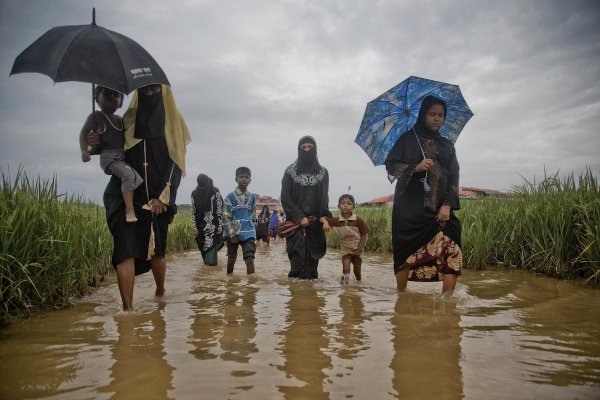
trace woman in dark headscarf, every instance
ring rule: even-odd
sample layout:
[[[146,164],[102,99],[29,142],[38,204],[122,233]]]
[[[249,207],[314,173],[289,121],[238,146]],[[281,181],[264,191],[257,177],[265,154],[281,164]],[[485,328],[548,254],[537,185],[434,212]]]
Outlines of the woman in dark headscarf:
[[[204,174],[199,174],[197,178],[197,186],[191,195],[192,207],[192,222],[194,229],[195,239],[204,261],[205,265],[217,265],[217,252],[223,246],[222,231],[223,200],[218,188],[215,187],[211,178]]]
[[[460,208],[458,193],[459,167],[452,142],[440,136],[439,131],[444,122],[447,110],[446,102],[432,96],[427,96],[422,102],[417,122],[412,129],[401,136],[393,147],[385,162],[389,176],[397,180],[394,198],[392,221],[392,239],[394,259],[394,268],[398,289],[405,289],[408,280],[423,281],[434,281],[443,280],[442,292],[451,292],[455,288],[457,276],[461,274],[462,265],[461,238],[461,226],[453,211]]]
[[[269,246],[270,238],[269,232],[270,214],[269,207],[265,204],[262,208],[261,212],[257,219],[256,228],[256,239],[259,244],[261,240]]]
[[[329,225],[325,217],[333,217],[329,211],[328,198],[328,190],[329,178],[327,169],[319,164],[315,139],[310,136],[305,136],[300,139],[298,146],[298,157],[296,161],[286,168],[282,181],[281,203],[288,221],[292,221],[301,226],[293,234],[286,239],[286,248],[291,267],[288,277],[298,277],[306,279],[318,279],[318,260],[325,255],[326,247],[325,231],[329,230]]]
[[[134,191],[134,208],[138,221],[134,223],[125,223],[125,207],[120,189],[119,179],[113,176],[109,182],[104,193],[104,202],[108,226],[114,241],[112,262],[117,274],[117,278],[124,309],[132,309],[135,276],[151,269],[156,283],[156,296],[163,296],[165,289],[164,285],[166,270],[165,260],[168,226],[176,213],[175,198],[182,174],[185,172],[185,148],[191,139],[184,121],[177,109],[170,87],[166,85],[151,85],[139,89],[134,95],[127,111],[124,116],[126,160],[131,167],[141,175],[145,182]],[[92,145],[94,140],[88,136],[88,140]]]

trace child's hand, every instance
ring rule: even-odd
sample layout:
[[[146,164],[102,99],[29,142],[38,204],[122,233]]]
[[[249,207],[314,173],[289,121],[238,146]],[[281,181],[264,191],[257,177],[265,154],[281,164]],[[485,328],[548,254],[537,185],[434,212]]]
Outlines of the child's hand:
[[[327,232],[329,231],[331,227],[330,226],[327,220],[325,218],[323,222],[322,221],[323,229],[326,233]]]
[[[305,227],[309,226],[309,222],[310,223],[307,217],[303,217],[300,222],[300,226]]]
[[[82,150],[81,155],[82,162],[89,162],[91,159],[89,151],[83,151]]]
[[[194,236],[197,236],[198,235],[198,231],[197,228],[194,227],[193,230]]]
[[[222,234],[223,230],[223,228],[224,227],[220,226],[217,228],[217,232],[219,235]]]
[[[87,145],[93,147],[97,146],[100,142],[100,132],[97,132],[91,131],[87,133],[86,138]]]

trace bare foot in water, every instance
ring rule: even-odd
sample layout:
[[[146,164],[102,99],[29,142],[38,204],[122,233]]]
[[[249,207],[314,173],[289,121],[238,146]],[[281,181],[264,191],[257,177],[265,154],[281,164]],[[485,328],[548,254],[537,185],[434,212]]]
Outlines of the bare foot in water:
[[[160,289],[157,288],[155,292],[155,296],[158,297],[163,297],[165,292],[165,289],[164,288]]]

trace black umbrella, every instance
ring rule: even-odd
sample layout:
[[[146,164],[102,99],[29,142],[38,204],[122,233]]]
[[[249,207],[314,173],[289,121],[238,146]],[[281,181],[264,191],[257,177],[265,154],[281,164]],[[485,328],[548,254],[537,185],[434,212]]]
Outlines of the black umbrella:
[[[27,72],[35,72],[47,75],[55,82],[76,81],[91,83],[106,87],[127,94],[141,87],[152,84],[169,84],[167,77],[161,68],[151,55],[135,41],[123,35],[96,25],[94,9],[92,25],[75,25],[54,27],[44,34],[23,51],[15,60],[10,75]]]

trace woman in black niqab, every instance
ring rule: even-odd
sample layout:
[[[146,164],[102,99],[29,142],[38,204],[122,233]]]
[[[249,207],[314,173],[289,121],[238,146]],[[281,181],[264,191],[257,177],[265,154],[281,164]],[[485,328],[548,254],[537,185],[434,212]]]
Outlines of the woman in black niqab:
[[[422,102],[418,119],[413,128],[401,135],[388,156],[385,163],[389,176],[397,180],[392,217],[392,240],[394,259],[394,268],[398,289],[405,289],[408,280],[421,281],[444,281],[442,292],[452,292],[462,268],[461,235],[461,226],[453,211],[460,208],[458,193],[459,167],[453,143],[440,135],[439,131],[445,119],[447,107],[445,102],[432,96],[427,96]]]
[[[308,279],[318,279],[318,260],[325,255],[326,248],[325,230],[330,229],[325,217],[331,217],[328,202],[328,188],[329,178],[327,169],[318,163],[316,141],[312,136],[304,136],[298,142],[298,159],[286,168],[282,181],[281,202],[288,221],[292,221],[300,226],[293,235],[286,238],[286,247],[291,268],[287,276]]]
[[[156,285],[155,295],[161,296],[165,293],[166,254],[168,227],[177,211],[176,202],[177,191],[185,165],[185,147],[189,141],[189,133],[181,116],[176,107],[171,90],[168,86],[150,85],[137,90],[123,118],[125,125],[125,150],[126,160],[131,167],[140,174],[144,181],[134,192],[134,207],[138,221],[134,223],[121,223],[125,210],[120,192],[118,180],[111,179],[104,193],[104,202],[108,227],[113,237],[112,263],[117,272],[117,280],[124,309],[132,309],[135,276],[152,270]]]

